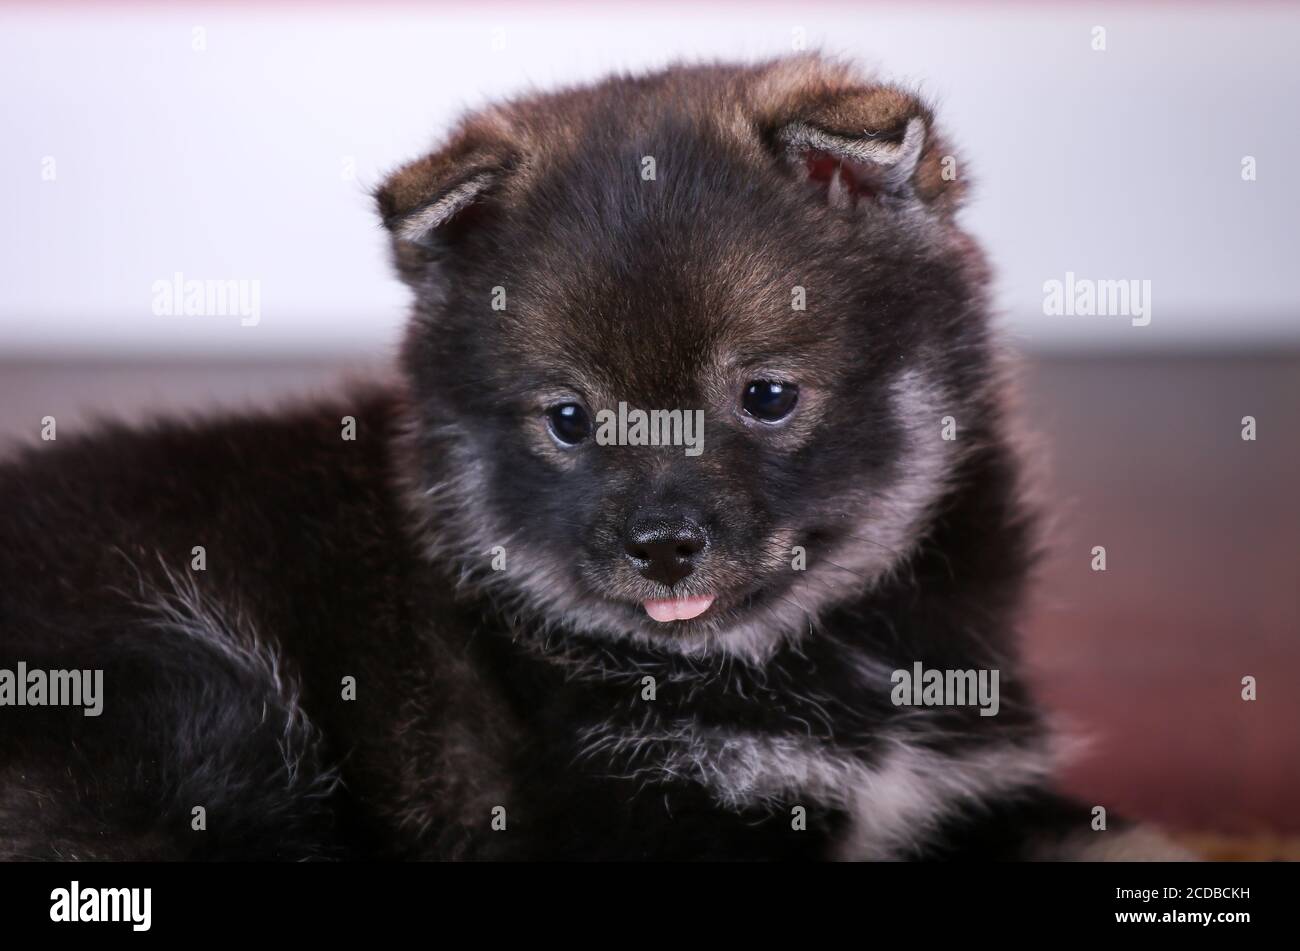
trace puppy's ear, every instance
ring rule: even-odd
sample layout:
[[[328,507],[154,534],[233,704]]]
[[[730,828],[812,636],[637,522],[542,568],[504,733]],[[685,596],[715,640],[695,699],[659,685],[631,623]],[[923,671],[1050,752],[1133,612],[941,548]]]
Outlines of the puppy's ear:
[[[763,122],[768,139],[795,174],[818,187],[830,205],[849,209],[867,204],[906,209],[923,209],[947,216],[958,207],[963,185],[957,179],[956,161],[946,150],[934,129],[931,112],[917,98],[894,87],[864,84],[838,71],[831,76],[815,75],[813,81],[786,90],[779,103],[770,108]]]
[[[395,259],[399,270],[406,274],[433,259],[453,245],[489,208],[490,200],[515,163],[514,151],[500,138],[472,128],[461,130],[444,149],[407,164],[391,175],[374,194],[384,225],[392,235]]]

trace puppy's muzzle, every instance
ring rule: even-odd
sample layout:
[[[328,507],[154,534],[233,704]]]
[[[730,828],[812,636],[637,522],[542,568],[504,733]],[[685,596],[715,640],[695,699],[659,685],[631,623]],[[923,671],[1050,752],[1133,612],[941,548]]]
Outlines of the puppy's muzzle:
[[[643,577],[671,587],[689,576],[695,569],[708,547],[708,535],[698,519],[693,514],[677,509],[661,509],[649,512],[639,511],[630,519],[624,529],[624,546],[627,557]]]

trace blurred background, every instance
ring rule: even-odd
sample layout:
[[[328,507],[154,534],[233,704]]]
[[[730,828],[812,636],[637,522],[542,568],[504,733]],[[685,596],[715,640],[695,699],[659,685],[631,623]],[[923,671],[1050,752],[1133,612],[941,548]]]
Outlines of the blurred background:
[[[878,4],[858,2],[700,3],[316,4],[11,3],[0,9],[0,81],[5,147],[0,150],[0,447],[37,440],[42,416],[56,416],[61,437],[102,418],[261,404],[329,388],[345,377],[387,372],[408,299],[391,275],[368,193],[388,170],[430,148],[460,111],[505,95],[683,59],[757,59],[809,48],[846,56],[923,91],[959,148],[957,172],[975,183],[964,223],[984,242],[996,267],[999,320],[1022,366],[1022,405],[1051,522],[1051,546],[1024,639],[1045,701],[1074,732],[1091,740],[1066,773],[1068,788],[1088,801],[1164,823],[1217,856],[1300,856],[1300,299],[1295,273],[1300,184],[1291,163],[1300,151],[1300,8],[1280,3]],[[1062,315],[1046,303],[1050,281],[1138,281],[1143,313]],[[221,282],[234,291],[225,307],[190,315],[168,292],[194,280]],[[1241,700],[1244,676],[1258,679],[1258,700]],[[1096,545],[1107,548],[1107,571],[1091,570]],[[1257,439],[1241,439],[1244,416],[1256,418]]]

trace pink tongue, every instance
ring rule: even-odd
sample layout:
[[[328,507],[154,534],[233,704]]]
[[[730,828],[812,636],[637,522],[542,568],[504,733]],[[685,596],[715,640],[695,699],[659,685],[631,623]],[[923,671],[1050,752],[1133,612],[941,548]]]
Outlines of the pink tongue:
[[[651,618],[660,622],[691,619],[697,617],[709,608],[714,600],[714,596],[698,596],[678,599],[648,600],[644,602],[644,607]]]

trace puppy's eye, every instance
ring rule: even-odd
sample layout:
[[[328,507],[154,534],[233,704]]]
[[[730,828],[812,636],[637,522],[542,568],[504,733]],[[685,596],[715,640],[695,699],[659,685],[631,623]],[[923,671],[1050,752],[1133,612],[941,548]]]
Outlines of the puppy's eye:
[[[742,407],[750,416],[765,422],[776,422],[788,416],[794,408],[798,398],[798,387],[794,384],[761,380],[748,383],[742,396]]]
[[[550,408],[547,412],[548,426],[555,439],[564,445],[576,445],[589,437],[591,429],[590,419],[585,409],[577,404],[572,402],[559,404]]]

